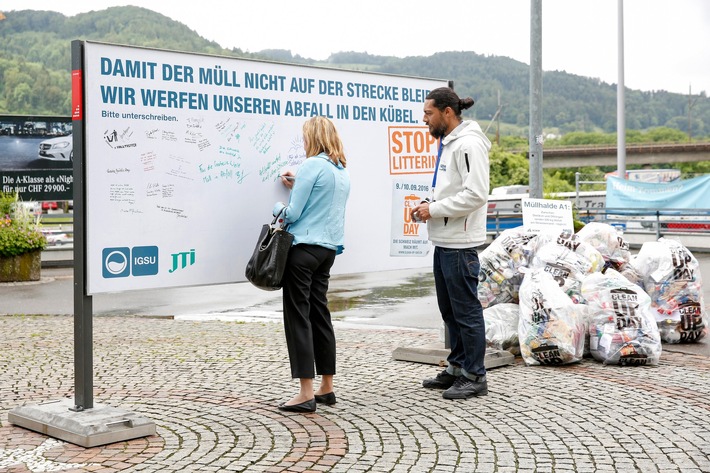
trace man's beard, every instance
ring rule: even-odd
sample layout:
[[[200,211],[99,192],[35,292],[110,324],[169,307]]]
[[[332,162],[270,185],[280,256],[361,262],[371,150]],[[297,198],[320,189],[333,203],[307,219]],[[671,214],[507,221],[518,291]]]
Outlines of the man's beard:
[[[445,136],[446,129],[446,125],[444,124],[440,124],[440,125],[436,127],[430,126],[430,133],[433,137],[437,139],[442,138]]]

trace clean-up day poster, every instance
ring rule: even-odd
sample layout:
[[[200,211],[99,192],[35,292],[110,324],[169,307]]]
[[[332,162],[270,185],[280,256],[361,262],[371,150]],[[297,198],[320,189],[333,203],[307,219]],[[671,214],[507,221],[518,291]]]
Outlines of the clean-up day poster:
[[[412,220],[411,210],[415,207],[430,194],[430,177],[413,177],[393,180],[392,193],[392,218],[390,256],[426,256],[430,249],[426,223]]]

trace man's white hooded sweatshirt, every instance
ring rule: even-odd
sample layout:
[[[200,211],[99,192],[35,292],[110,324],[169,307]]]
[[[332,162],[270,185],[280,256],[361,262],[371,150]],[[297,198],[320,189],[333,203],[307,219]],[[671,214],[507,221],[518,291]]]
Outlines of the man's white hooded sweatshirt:
[[[487,203],[489,191],[489,159],[488,154],[491,144],[476,121],[464,121],[443,139],[443,148],[439,162],[432,202],[428,208],[432,218],[427,221],[428,236],[435,246],[450,248],[465,248],[481,246],[486,240]]]

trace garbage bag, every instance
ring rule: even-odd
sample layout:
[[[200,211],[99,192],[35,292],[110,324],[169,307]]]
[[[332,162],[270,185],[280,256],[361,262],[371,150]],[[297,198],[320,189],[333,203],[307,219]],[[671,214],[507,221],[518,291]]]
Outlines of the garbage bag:
[[[696,342],[708,335],[708,315],[704,303],[702,289],[702,278],[698,261],[681,242],[660,237],[656,242],[645,242],[636,256],[629,263],[641,277],[641,284],[650,297],[662,341],[668,343],[687,343]]]
[[[661,337],[651,305],[651,298],[642,288],[628,280],[620,273],[611,268],[604,273],[594,273],[585,278],[582,285],[582,293],[590,309],[591,316],[589,322],[590,352],[595,359],[604,363],[627,366],[657,365],[662,351]]]
[[[629,260],[629,262],[623,265],[619,270],[620,274],[633,283],[641,287],[645,286],[644,285],[643,280],[643,275],[638,272],[636,260],[639,255],[632,255]]]
[[[535,268],[525,273],[520,290],[520,314],[518,326],[518,332],[521,354],[527,365],[558,365],[574,363],[583,360],[585,326],[584,322],[586,306],[582,304],[575,304],[565,293],[553,276],[543,268]]]
[[[478,297],[484,309],[502,303],[513,303],[517,304],[519,288],[522,278],[519,268],[526,266],[528,262],[524,246],[530,239],[534,238],[535,234],[526,233],[522,226],[503,231],[494,241],[479,254],[480,268],[478,290]]]
[[[518,304],[506,303],[501,303],[487,308],[483,310],[483,314],[485,323],[486,339],[488,347],[500,350],[506,350],[515,355],[520,355],[520,348],[518,334],[518,325],[520,308]]]
[[[590,245],[598,251],[602,256],[605,262],[605,267],[611,267],[618,270],[624,265],[629,262],[631,255],[629,249],[629,244],[624,238],[621,232],[613,226],[605,223],[595,222],[590,222],[578,231],[577,235],[580,240]]]
[[[557,234],[540,234],[528,244],[527,248],[532,254],[530,268],[542,268],[547,272],[552,275],[564,292],[576,302],[584,302],[580,291],[582,279],[588,274],[599,271],[603,268],[604,262],[602,255],[590,245],[579,240],[576,235],[568,232],[564,232]]]

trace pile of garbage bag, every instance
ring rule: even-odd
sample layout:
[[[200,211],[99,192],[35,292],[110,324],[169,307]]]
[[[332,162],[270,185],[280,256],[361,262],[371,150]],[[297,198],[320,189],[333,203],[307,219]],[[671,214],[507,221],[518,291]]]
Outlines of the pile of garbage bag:
[[[662,343],[694,343],[708,335],[708,315],[704,305],[699,265],[693,254],[678,241],[661,238],[656,242],[645,243],[637,255],[631,256],[628,244],[617,229],[611,225],[592,222],[578,232],[526,234],[521,227],[505,231],[482,252],[479,297],[483,306],[488,346],[521,354],[527,365],[557,365],[579,362],[586,354],[603,363],[627,366],[657,365],[662,352]]]
[[[566,232],[556,234],[540,234],[528,244],[528,248],[532,254],[530,268],[540,268],[552,275],[563,291],[577,302],[583,302],[580,289],[582,281],[586,275],[599,271],[604,267],[604,261],[601,253],[590,245],[579,240],[576,235]]]

